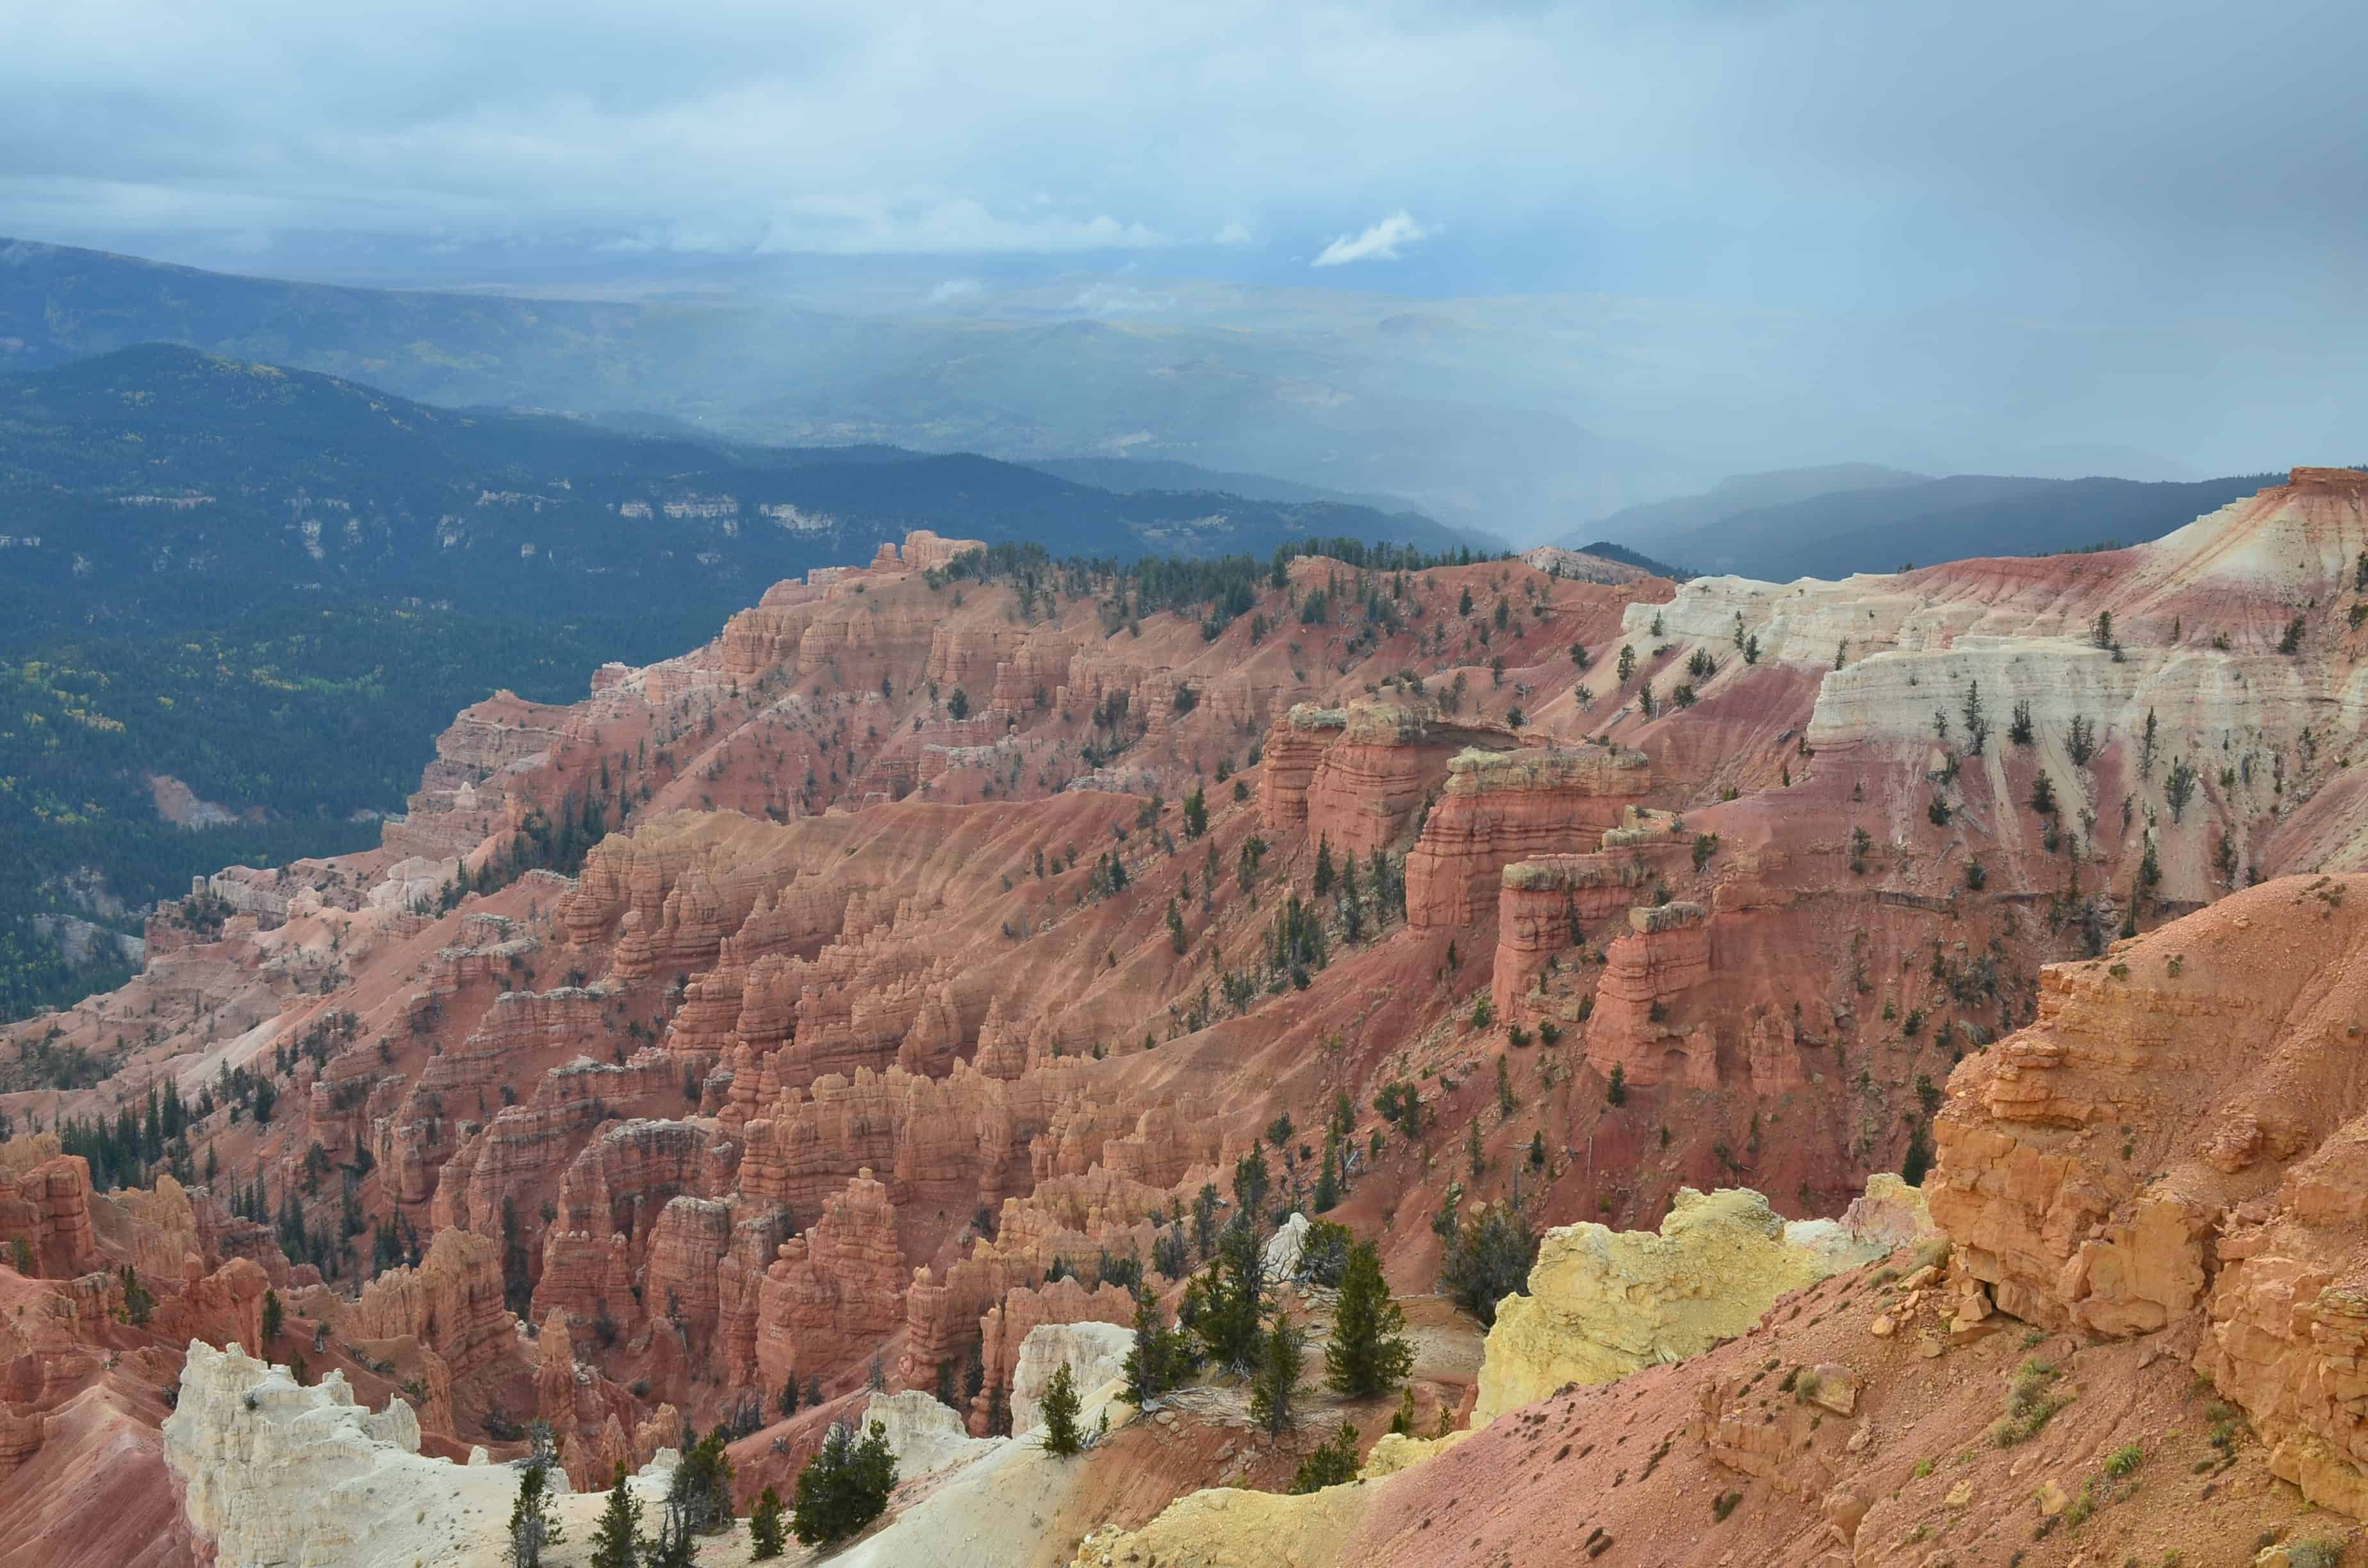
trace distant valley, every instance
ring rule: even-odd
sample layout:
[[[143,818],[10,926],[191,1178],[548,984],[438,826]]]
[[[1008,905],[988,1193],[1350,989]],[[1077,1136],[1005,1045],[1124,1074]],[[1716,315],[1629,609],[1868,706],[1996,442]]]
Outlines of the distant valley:
[[[347,851],[374,840],[376,814],[399,811],[450,714],[502,687],[545,702],[577,699],[602,662],[644,663],[703,642],[777,581],[867,560],[914,528],[1095,557],[1256,555],[1331,536],[1493,555],[1500,541],[1260,475],[1210,475],[1178,462],[1087,465],[1078,472],[1146,483],[1126,490],[977,456],[921,454],[882,445],[792,449],[684,437],[670,421],[611,422],[434,406],[333,377],[148,343],[0,381],[0,1017],[76,997],[127,972],[129,959],[72,921],[133,937],[146,907],[222,866]],[[1264,491],[1258,498],[1207,488],[1217,480]],[[174,822],[158,799],[198,801]]]

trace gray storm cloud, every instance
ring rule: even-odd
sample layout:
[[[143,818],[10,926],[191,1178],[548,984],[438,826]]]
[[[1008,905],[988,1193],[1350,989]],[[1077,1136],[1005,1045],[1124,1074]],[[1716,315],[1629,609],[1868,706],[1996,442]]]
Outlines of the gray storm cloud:
[[[2344,439],[2368,347],[2359,301],[2368,228],[2368,119],[2347,62],[2368,54],[2368,8],[2342,0],[1695,0],[1695,4],[1298,5],[1265,0],[1123,8],[1064,0],[663,4],[377,0],[329,6],[282,0],[99,0],[18,10],[0,65],[0,233],[297,275],[361,247],[381,278],[464,254],[497,286],[503,258],[921,257],[904,299],[952,274],[1003,277],[962,257],[1034,259],[1080,312],[1107,315],[1138,297],[1105,290],[1130,261],[1148,278],[1373,290],[1433,300],[1567,295],[1593,298],[1590,332],[1650,330],[1614,408],[1658,408],[1652,443],[1682,449],[1691,384],[1825,412],[1812,426],[1758,414],[1718,426],[1810,458],[1973,460],[2056,436],[2067,449],[2141,444],[2221,470]],[[1522,326],[1487,395],[1588,417],[1605,396],[1565,396],[1553,334]],[[1139,297],[1193,305],[1167,281]]]

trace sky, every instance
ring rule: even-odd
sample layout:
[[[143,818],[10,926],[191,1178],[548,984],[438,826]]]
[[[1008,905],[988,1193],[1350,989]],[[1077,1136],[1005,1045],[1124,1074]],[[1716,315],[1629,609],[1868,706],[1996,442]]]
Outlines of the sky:
[[[2359,367],[2368,209],[2368,103],[2349,63],[2368,57],[2368,8],[2352,0],[1481,0],[1112,6],[1104,1],[557,0],[81,0],[17,10],[0,57],[0,233],[280,276],[528,285],[564,278],[891,278],[918,308],[958,308],[1013,281],[1081,278],[1078,299],[1161,278],[1434,298],[1600,292],[1916,323],[1983,321],[2092,337],[2102,370],[2129,335],[2173,324],[2208,357],[2328,346]]]

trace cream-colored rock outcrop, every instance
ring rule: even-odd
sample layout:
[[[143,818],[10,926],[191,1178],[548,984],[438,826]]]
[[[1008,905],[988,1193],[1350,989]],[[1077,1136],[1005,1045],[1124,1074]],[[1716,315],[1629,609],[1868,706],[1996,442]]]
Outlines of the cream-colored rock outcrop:
[[[895,1457],[900,1480],[960,1467],[996,1450],[1002,1441],[992,1437],[970,1437],[958,1414],[928,1393],[916,1391],[875,1394],[867,1404],[860,1424],[866,1432],[873,1422],[882,1425],[885,1439]]]
[[[970,1460],[932,1483],[925,1497],[897,1515],[888,1525],[831,1559],[833,1568],[1030,1568],[1053,1559],[1057,1548],[1049,1537],[1088,1468],[1088,1460],[1053,1457],[1034,1437],[982,1440]],[[1044,1324],[1032,1329],[1020,1348],[1019,1366],[1039,1368],[1047,1379],[1066,1350],[1078,1347],[1074,1330],[1109,1328],[1103,1324]],[[1122,1398],[1122,1385],[1113,1378],[1094,1384],[1080,1380],[1080,1424],[1091,1434],[1107,1415],[1110,1427],[1120,1427],[1136,1413]]]
[[[1042,1396],[1059,1365],[1068,1364],[1080,1397],[1121,1377],[1123,1360],[1133,1348],[1133,1330],[1106,1323],[1044,1324],[1031,1330],[1023,1342],[1015,1369],[1010,1403],[1013,1433],[1024,1437],[1041,1423]]]
[[[1682,1360],[1750,1327],[1781,1295],[1883,1256],[1893,1244],[1858,1241],[1834,1221],[1783,1222],[1759,1193],[1725,1188],[1709,1194],[1681,1188],[1659,1232],[1616,1232],[1587,1222],[1547,1232],[1525,1294],[1505,1299],[1487,1338],[1473,1425],[1485,1426],[1501,1413],[1548,1395],[1565,1382],[1601,1383],[1655,1363]]]
[[[423,1562],[465,1568],[494,1568],[507,1561],[504,1530],[518,1487],[518,1471],[510,1465],[453,1463],[419,1454],[420,1430],[411,1406],[398,1398],[375,1414],[358,1404],[341,1372],[333,1370],[315,1386],[300,1386],[284,1368],[259,1362],[235,1345],[221,1352],[194,1339],[188,1349],[176,1410],[163,1424],[165,1460],[183,1487],[186,1516],[194,1533],[211,1544],[217,1568],[413,1568]],[[559,1496],[562,1527],[572,1540],[587,1539],[606,1494]],[[669,1450],[628,1483],[650,1505],[663,1497],[675,1458]],[[552,1483],[564,1494],[567,1479],[554,1468]]]

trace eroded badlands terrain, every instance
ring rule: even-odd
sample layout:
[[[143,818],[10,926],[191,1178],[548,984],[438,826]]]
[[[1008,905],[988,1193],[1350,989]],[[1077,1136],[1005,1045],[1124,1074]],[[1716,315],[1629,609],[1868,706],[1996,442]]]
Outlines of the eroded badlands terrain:
[[[708,646],[644,670],[609,666],[566,709],[496,698],[460,715],[402,820],[370,855],[216,877],[152,925],[142,975],[0,1041],[14,1141],[0,1146],[0,1540],[28,1563],[492,1561],[525,1422],[549,1421],[579,1494],[729,1420],[740,1500],[791,1482],[830,1423],[876,1409],[894,1425],[906,1486],[850,1561],[1167,1563],[2231,1562],[2348,1532],[2367,1506],[2360,948],[2368,476],[2307,470],[2145,548],[1824,582],[1583,583],[1518,561],[1391,571],[1315,556],[1202,586],[979,554],[918,533],[862,568],[776,587]],[[1115,1401],[1132,1264],[1174,1305],[1199,1196],[1266,1135],[1281,1207],[1312,1208],[1329,1123],[1339,1128],[1337,1221],[1378,1242],[1417,1339],[1413,1437],[1381,1437],[1392,1412],[1315,1403],[1296,1437],[1256,1439],[1226,1379],[1140,1414]],[[1444,1221],[1503,1204],[1548,1234],[1529,1286],[1488,1333],[1434,1294]],[[1062,1360],[1085,1372],[1110,1434],[1079,1461],[1054,1461],[1024,1435],[1042,1376]],[[1271,1495],[1343,1415],[1363,1431],[1367,1479],[1305,1497]],[[104,1076],[64,1090],[44,1065],[76,1051]]]

